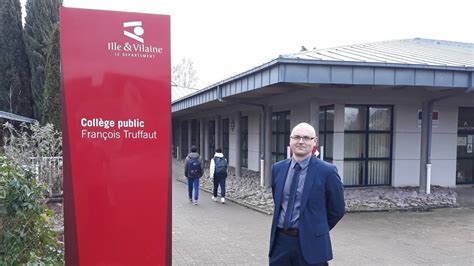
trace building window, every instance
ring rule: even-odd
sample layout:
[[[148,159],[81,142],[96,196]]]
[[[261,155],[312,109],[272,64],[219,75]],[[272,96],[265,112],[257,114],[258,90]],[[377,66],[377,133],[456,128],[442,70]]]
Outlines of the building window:
[[[273,163],[287,158],[287,147],[289,146],[290,128],[290,114],[289,110],[284,112],[279,112],[272,114],[272,160]]]
[[[223,144],[223,148],[222,146],[224,156],[228,159],[229,159],[229,119],[223,119],[222,122],[222,134],[223,138],[222,142]]]
[[[181,126],[182,132],[181,136],[181,140],[182,146],[180,147],[181,151],[181,159],[185,159],[188,154],[188,122],[186,121],[184,121]]]
[[[193,119],[191,122],[191,145],[195,145],[197,148],[199,154],[200,148],[200,124],[198,120]]]
[[[393,106],[345,106],[344,157],[344,185],[350,186],[391,185],[391,163],[393,127]]]
[[[242,167],[248,167],[248,117],[246,116],[241,118],[241,163]]]
[[[456,178],[456,184],[474,184],[474,152],[473,148],[474,144],[474,108],[460,107],[458,114],[458,126],[457,149],[457,155]]]
[[[173,158],[176,158],[177,154],[178,140],[179,142],[178,137],[179,124],[177,121],[173,120],[172,121],[172,154]],[[0,144],[2,144],[1,142]]]
[[[334,125],[334,106],[324,106],[320,107],[319,118],[319,137],[318,146],[322,147],[323,155],[323,159],[328,162],[333,163],[333,147]]]
[[[215,121],[209,121],[209,137],[208,141],[209,145],[209,160],[213,158],[215,151],[216,148],[215,143],[216,141],[215,136]]]

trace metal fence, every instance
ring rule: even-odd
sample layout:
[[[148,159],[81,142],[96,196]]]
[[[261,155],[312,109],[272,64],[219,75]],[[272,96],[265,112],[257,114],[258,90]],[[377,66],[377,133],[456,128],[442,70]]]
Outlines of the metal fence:
[[[57,196],[62,195],[63,191],[63,157],[32,157],[30,166],[32,171],[36,178],[48,185],[48,191],[49,197]]]

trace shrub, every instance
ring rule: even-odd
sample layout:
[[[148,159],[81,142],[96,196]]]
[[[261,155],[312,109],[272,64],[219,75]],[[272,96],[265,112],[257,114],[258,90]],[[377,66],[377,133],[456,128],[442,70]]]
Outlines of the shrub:
[[[15,165],[30,171],[42,182],[48,185],[49,196],[53,196],[53,194],[62,194],[62,140],[61,133],[55,129],[52,124],[48,124],[41,126],[38,122],[31,124],[21,124],[20,127],[15,127],[11,124],[7,122],[3,126],[7,134],[4,138],[4,147],[5,154]]]
[[[64,258],[63,251],[63,244],[58,241],[58,235],[48,227],[48,221],[53,213],[45,204],[46,200],[44,196],[45,186],[39,181],[33,177],[32,173],[23,169],[16,167],[11,161],[4,157],[0,157],[0,204],[4,206],[6,211],[0,214],[0,265],[16,265],[29,263],[34,264],[63,265]]]

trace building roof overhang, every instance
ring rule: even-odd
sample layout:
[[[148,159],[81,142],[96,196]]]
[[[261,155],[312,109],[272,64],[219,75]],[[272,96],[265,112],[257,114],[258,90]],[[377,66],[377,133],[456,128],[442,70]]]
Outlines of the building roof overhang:
[[[402,87],[413,86],[440,88],[461,88],[469,92],[474,90],[474,68],[466,67],[396,64],[390,63],[372,63],[352,62],[320,61],[297,59],[278,58],[258,67],[227,79],[175,101],[171,104],[173,113],[195,106],[204,104],[228,97],[261,89],[268,86],[280,83],[294,83],[340,85],[398,86]]]
[[[300,84],[336,86],[370,86],[411,87],[428,87],[432,89],[463,89],[467,92],[474,91],[474,44],[422,39],[417,39],[390,41],[341,47],[329,49],[306,51],[295,54],[281,56],[273,60],[172,102],[172,110],[173,114],[202,105],[217,104],[236,96],[252,95],[252,92],[262,91],[269,87],[274,87],[278,84]]]

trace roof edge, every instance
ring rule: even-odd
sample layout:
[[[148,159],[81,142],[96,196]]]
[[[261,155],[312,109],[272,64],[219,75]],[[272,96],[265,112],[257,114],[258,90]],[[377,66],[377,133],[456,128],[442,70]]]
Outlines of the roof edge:
[[[364,62],[342,61],[317,60],[311,59],[289,58],[279,57],[261,65],[228,78],[202,89],[171,102],[172,105],[178,103],[201,93],[208,91],[221,85],[261,70],[266,69],[277,64],[296,64],[319,65],[349,66],[370,67],[377,67],[384,68],[382,67],[397,68],[422,69],[433,70],[458,71],[474,72],[474,67],[467,67],[447,66],[449,65],[441,66],[437,65],[390,63],[374,62]]]
[[[277,60],[281,63],[292,63],[303,64],[326,65],[335,65],[339,66],[343,65],[352,66],[357,66],[380,67],[384,67],[420,69],[430,69],[464,71],[474,71],[474,67],[470,67],[466,66],[463,67],[459,66],[451,66],[445,65],[443,66],[439,65],[417,64],[390,63],[378,62],[356,62],[352,61],[320,60],[311,59],[291,58],[281,58]]]
[[[226,79],[220,81],[204,88],[193,93],[187,95],[172,102],[171,104],[177,103],[181,101],[191,97],[198,94],[205,92],[221,85],[239,78],[253,73],[263,69],[265,69],[278,63],[279,63],[280,58],[276,58],[271,60],[266,63],[265,63],[236,75],[230,77]]]

